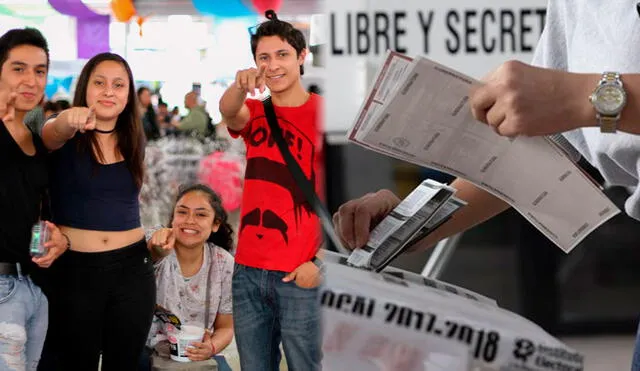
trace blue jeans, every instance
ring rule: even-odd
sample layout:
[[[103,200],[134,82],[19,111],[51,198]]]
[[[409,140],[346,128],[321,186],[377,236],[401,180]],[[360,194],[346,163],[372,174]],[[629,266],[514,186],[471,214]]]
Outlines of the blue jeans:
[[[48,322],[48,303],[46,298],[39,287],[35,285],[28,276],[0,275],[0,370],[36,370],[39,361],[47,330]]]
[[[242,370],[263,371],[278,371],[281,358],[279,347],[281,340],[289,371],[312,371],[321,369],[321,320],[318,296],[319,288],[308,289],[302,288],[291,282],[282,282],[285,272],[264,270],[245,266],[236,263],[232,283],[234,327],[236,341]]]
[[[219,371],[233,371],[223,355],[216,355],[212,358],[217,362],[218,370]]]
[[[638,328],[637,335],[635,345],[632,362],[631,371],[640,371],[640,324]]]

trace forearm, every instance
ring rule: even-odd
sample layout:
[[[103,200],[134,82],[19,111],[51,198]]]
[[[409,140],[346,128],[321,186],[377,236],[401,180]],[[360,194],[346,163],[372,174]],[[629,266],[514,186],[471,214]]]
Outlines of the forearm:
[[[217,328],[214,332],[211,341],[215,348],[216,354],[219,353],[223,350],[230,344],[232,340],[234,335],[232,327],[225,327],[221,328]]]
[[[248,110],[245,105],[245,102],[247,95],[246,91],[237,87],[236,83],[232,83],[227,89],[220,100],[219,109],[222,117],[222,121],[232,130],[239,131],[243,129],[248,119]]]
[[[457,197],[469,203],[453,215],[450,219],[411,248],[412,251],[428,249],[435,245],[438,241],[469,229],[508,209],[509,205],[505,202],[471,183],[461,179],[457,179],[450,185],[457,189],[456,196]]]
[[[246,97],[246,93],[244,90],[237,88],[235,81],[227,88],[222,97],[220,101],[219,109],[222,116],[226,118],[232,118],[237,116],[244,104]]]
[[[42,137],[44,145],[50,150],[56,150],[63,146],[64,144],[76,134],[77,130],[70,125],[68,117],[69,111],[67,110],[62,112],[56,117],[46,122],[42,130]]]

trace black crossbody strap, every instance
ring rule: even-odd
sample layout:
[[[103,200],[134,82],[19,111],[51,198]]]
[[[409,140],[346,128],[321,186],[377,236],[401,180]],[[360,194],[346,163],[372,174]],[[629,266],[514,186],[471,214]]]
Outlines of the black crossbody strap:
[[[263,102],[264,109],[268,124],[270,128],[272,136],[281,153],[286,164],[299,188],[300,188],[307,201],[312,207],[319,218],[326,234],[336,248],[341,252],[347,251],[343,246],[333,227],[332,219],[324,205],[317,195],[313,186],[304,174],[300,166],[291,153],[284,139],[281,128],[278,124],[271,97],[267,97]]]

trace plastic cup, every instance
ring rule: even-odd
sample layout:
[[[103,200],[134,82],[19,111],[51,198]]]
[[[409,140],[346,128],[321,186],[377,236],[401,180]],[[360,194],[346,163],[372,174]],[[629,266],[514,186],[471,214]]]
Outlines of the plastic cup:
[[[168,338],[170,345],[170,358],[175,361],[182,362],[192,362],[186,355],[186,351],[188,347],[191,347],[191,343],[196,342],[201,342],[205,332],[204,328],[188,325],[183,325],[180,331],[177,332],[168,336]]]
[[[32,226],[32,236],[30,246],[30,255],[36,257],[40,257],[46,255],[47,249],[44,245],[50,238],[48,229],[44,221],[40,221]]]

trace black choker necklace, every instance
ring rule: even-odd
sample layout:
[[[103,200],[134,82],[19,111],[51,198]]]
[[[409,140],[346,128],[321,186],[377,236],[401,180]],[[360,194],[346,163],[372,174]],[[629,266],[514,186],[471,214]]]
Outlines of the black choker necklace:
[[[109,134],[115,132],[116,128],[114,125],[114,128],[110,130],[101,130],[97,128],[94,129],[95,132],[103,134]]]

